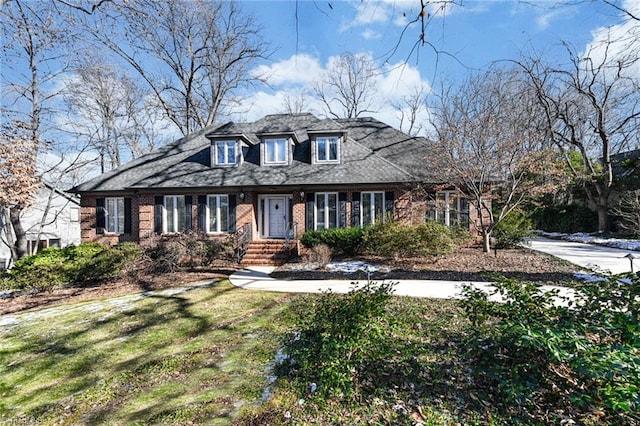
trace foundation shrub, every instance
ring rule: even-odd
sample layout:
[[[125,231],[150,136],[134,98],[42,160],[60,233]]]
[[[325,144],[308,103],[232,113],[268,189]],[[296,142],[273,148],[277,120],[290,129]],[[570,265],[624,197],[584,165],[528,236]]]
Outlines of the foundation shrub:
[[[34,255],[18,260],[3,281],[3,287],[8,288],[46,290],[56,287],[69,284],[82,285],[86,283],[100,281],[117,276],[125,265],[139,258],[142,250],[134,243],[123,243],[113,247],[104,246],[98,243],[85,243],[78,246],[69,246],[61,249],[55,248],[47,248]]]
[[[449,227],[434,221],[429,221],[416,226],[403,225],[393,221],[388,221],[384,223],[379,223],[367,229],[365,235],[365,250],[370,254],[387,257],[430,256],[452,253],[455,249],[460,236],[455,235]]]
[[[348,256],[352,256],[360,253],[362,249],[365,231],[365,229],[356,227],[352,228],[334,228],[322,230],[311,230],[304,233],[300,241],[305,247],[310,248],[320,244],[325,244],[336,254],[340,254]]]
[[[531,230],[532,226],[531,220],[522,212],[515,210],[508,214],[505,218],[498,223],[492,234],[496,242],[496,248],[502,249],[507,248],[512,248],[520,246],[525,240],[533,235]]]
[[[151,272],[174,272],[186,267],[192,269],[209,266],[214,260],[230,260],[234,259],[232,240],[228,239],[211,238],[202,233],[187,233],[173,236],[159,237],[147,243],[145,247],[145,255],[151,262]]]

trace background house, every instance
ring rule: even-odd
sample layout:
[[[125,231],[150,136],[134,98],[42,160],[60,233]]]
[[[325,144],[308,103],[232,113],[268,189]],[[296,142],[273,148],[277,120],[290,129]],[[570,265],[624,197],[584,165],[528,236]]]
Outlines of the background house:
[[[80,201],[77,195],[67,193],[57,189],[50,185],[45,184],[36,195],[36,199],[32,206],[24,210],[22,218],[22,223],[28,237],[28,250],[31,255],[41,249],[49,247],[61,247],[80,244]],[[8,244],[12,244],[13,234],[9,238],[2,232],[0,246],[0,268],[7,268],[12,264],[11,253]],[[3,221],[5,216],[0,214],[0,229],[5,229]]]
[[[431,142],[423,138],[411,137],[372,118],[336,119],[320,119],[310,114],[281,114],[267,116],[253,123],[231,123],[203,129],[76,187],[72,191],[81,194],[81,241],[97,241],[112,244],[123,241],[145,242],[156,235],[171,235],[191,231],[203,232],[215,237],[241,232],[252,241],[291,240],[311,229],[363,226],[390,218],[407,223],[421,223],[429,217],[450,225],[460,225],[471,229],[476,213],[457,193],[441,181],[442,173],[427,167],[425,160],[429,155]]]

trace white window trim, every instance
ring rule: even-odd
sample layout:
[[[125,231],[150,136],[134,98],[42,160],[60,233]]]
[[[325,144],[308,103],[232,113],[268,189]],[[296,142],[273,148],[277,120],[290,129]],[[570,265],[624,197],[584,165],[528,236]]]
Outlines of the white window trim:
[[[211,234],[220,234],[227,233],[229,229],[225,230],[220,230],[220,215],[221,205],[220,201],[222,197],[227,199],[227,222],[229,218],[229,199],[228,194],[211,194],[207,196],[206,211],[205,224],[206,228],[206,233]],[[217,219],[216,224],[216,230],[211,230],[210,217],[210,199],[216,199],[216,215]]]
[[[177,231],[179,224],[179,218],[178,199],[185,196],[181,195],[165,195],[163,201],[163,234],[179,234],[181,231]],[[174,202],[173,229],[177,229],[174,231],[168,232],[167,198],[173,198]]]
[[[314,140],[314,157],[315,163],[322,164],[334,164],[340,162],[340,153],[341,149],[340,144],[341,138],[337,136],[317,136]],[[336,139],[336,159],[329,159],[330,147],[330,143],[328,142],[332,139]],[[319,157],[320,150],[319,147],[319,141],[323,139],[326,140],[325,150],[326,158],[328,159],[322,160]]]
[[[318,213],[317,198],[319,195],[323,195],[325,200],[324,214],[325,220],[325,225],[329,222],[329,205],[328,201],[329,199],[329,195],[335,195],[336,203],[336,228],[338,228],[340,220],[339,215],[340,214],[339,209],[339,192],[319,192],[315,193],[314,204],[314,230],[318,230]],[[331,229],[326,226],[322,229]]]
[[[265,138],[263,142],[263,153],[264,155],[263,160],[263,164],[268,165],[283,165],[289,163],[289,138],[285,137],[275,137],[271,138]],[[284,157],[285,159],[282,161],[268,161],[268,149],[267,145],[271,142],[279,141],[280,140],[284,141],[284,150],[285,148]],[[274,156],[277,160],[278,156],[278,152],[276,149],[278,145],[276,144],[274,147]]]
[[[451,226],[451,218],[452,214],[457,214],[458,217],[456,218],[457,222],[461,222],[461,213],[462,215],[461,203],[463,195],[459,192],[454,190],[448,191],[440,191],[436,193],[435,208],[435,220],[438,221],[439,219],[438,213],[442,212],[438,207],[438,196],[442,194],[444,197],[444,208],[442,211],[444,215],[444,224],[447,226]],[[455,198],[456,203],[454,212],[451,211],[450,206],[450,200],[451,196]],[[467,210],[467,216],[469,213]]]
[[[120,223],[119,216],[120,216],[119,207],[119,201],[122,200],[122,207],[124,210],[124,197],[105,197],[104,217],[104,226],[105,224],[104,231],[107,234],[111,234],[118,235],[124,233],[124,223]],[[109,227],[109,219],[110,215],[109,210],[109,199],[113,202],[114,209],[113,213],[114,221],[114,229],[110,230]],[[123,211],[123,216],[125,214]]]
[[[231,140],[219,140],[213,142],[212,158],[213,164],[219,166],[232,166],[237,164],[238,149],[238,145],[237,141]],[[218,162],[218,145],[224,145],[225,159],[226,161],[222,162]],[[229,156],[229,148],[230,144],[234,146],[235,156],[234,154],[231,159]]]
[[[385,209],[386,205],[386,199],[384,191],[367,191],[361,192],[360,217],[360,223],[364,226],[364,198],[365,194],[370,197],[372,209],[371,210],[370,224],[374,224],[377,222],[378,218],[375,217],[375,203],[374,205],[375,198],[375,194],[382,194],[382,216],[380,219],[383,224],[386,220],[386,213]]]

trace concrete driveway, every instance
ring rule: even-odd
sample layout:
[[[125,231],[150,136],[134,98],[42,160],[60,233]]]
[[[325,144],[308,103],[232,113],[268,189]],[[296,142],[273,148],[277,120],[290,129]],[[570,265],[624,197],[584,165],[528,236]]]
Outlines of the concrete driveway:
[[[537,238],[530,241],[529,247],[534,250],[546,253],[586,268],[596,271],[610,272],[614,274],[625,273],[631,271],[630,262],[625,256],[631,253],[639,257],[634,264],[634,271],[640,270],[640,252],[636,252],[601,246],[590,244],[543,238]]]

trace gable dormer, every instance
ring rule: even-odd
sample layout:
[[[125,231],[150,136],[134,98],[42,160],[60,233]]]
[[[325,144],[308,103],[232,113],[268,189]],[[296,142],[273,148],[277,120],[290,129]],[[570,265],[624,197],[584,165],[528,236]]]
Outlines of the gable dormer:
[[[341,162],[342,154],[342,148],[343,144],[346,139],[346,132],[326,131],[309,131],[309,138],[311,145],[311,164],[338,164]]]
[[[294,145],[298,142],[294,133],[280,133],[266,134],[264,133],[259,135],[261,140],[260,145],[260,166],[281,166],[290,165],[292,161]]]

